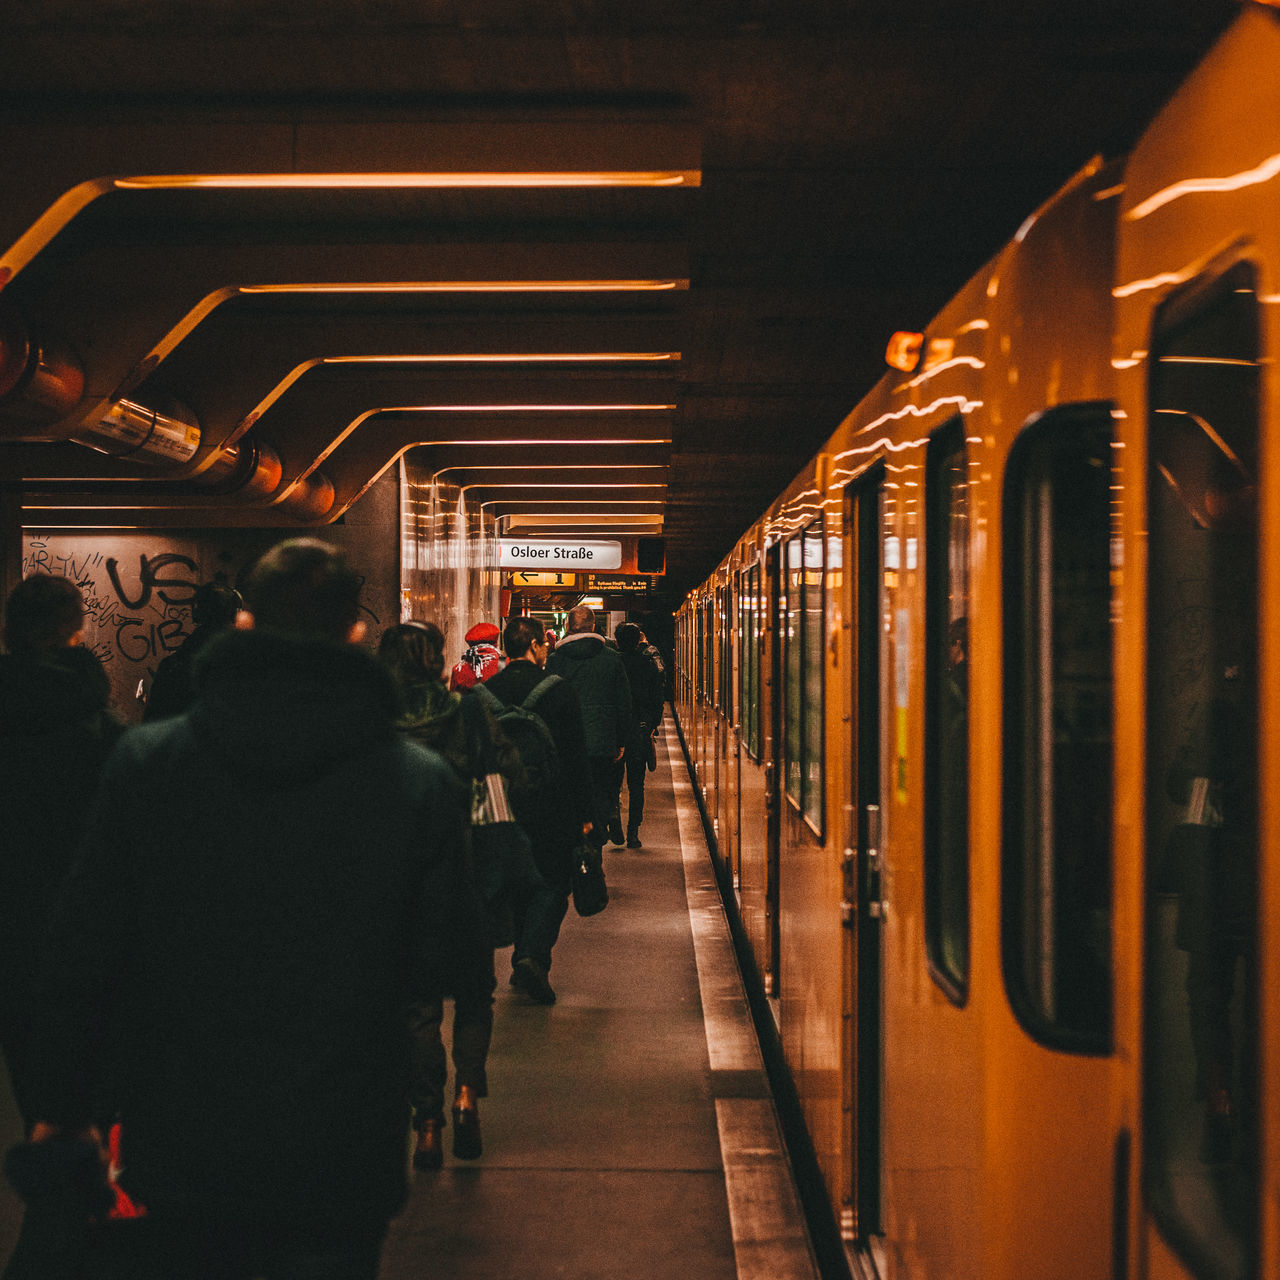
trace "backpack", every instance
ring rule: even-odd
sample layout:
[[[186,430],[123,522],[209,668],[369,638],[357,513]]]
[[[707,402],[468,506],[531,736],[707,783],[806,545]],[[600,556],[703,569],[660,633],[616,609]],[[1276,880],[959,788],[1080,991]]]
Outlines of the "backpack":
[[[517,819],[528,829],[546,829],[554,813],[562,809],[564,796],[563,773],[556,746],[546,723],[536,711],[538,702],[561,678],[553,675],[543,678],[520,706],[507,706],[482,684],[475,686],[472,692],[485,699],[502,732],[514,746],[520,758],[526,779],[520,784],[511,788],[511,800]]]

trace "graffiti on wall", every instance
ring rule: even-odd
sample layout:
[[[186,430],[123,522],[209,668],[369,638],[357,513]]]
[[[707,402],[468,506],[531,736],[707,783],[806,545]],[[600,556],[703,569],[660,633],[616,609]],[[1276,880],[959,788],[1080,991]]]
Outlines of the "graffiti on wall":
[[[159,661],[178,648],[191,630],[190,604],[199,581],[198,565],[192,557],[175,553],[139,554],[135,566],[100,551],[82,552],[56,550],[47,543],[33,540],[25,550],[22,573],[44,572],[72,579],[81,590],[86,606],[86,641],[105,665],[119,659],[134,663]]]
[[[212,581],[237,588],[247,568],[261,553],[280,540],[279,530],[220,530],[208,533],[130,533],[119,531],[26,531],[23,541],[22,576],[41,571],[73,580],[80,589],[86,606],[84,643],[100,658],[111,681],[113,707],[128,721],[140,720],[152,679],[161,661],[177,650],[194,629],[191,610],[197,587]],[[362,590],[361,612],[373,635],[389,611],[383,604],[389,587],[379,581]],[[354,566],[376,563],[365,540],[350,537],[348,530],[332,530],[326,539],[339,545],[352,541],[355,545],[345,548]]]
[[[214,580],[234,586],[239,571],[263,549],[255,542],[227,549],[206,542],[143,535],[94,533],[75,534],[30,532],[24,539],[22,573],[44,572],[69,578],[80,588],[86,607],[84,643],[96,653],[111,679],[113,706],[129,720],[139,719],[156,668],[164,658],[177,650],[194,628],[190,609],[198,585]]]

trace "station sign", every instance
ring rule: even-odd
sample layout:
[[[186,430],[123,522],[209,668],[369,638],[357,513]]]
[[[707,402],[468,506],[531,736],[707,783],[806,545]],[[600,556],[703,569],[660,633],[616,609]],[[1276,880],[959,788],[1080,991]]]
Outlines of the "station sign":
[[[647,593],[650,586],[649,579],[641,577],[611,577],[594,574],[586,575],[586,589],[592,592],[602,594],[622,594],[627,593],[636,594]]]
[[[564,570],[570,571],[619,570],[622,565],[622,543],[614,540],[525,539],[501,538],[500,543],[500,556],[499,567],[531,571]]]
[[[510,576],[510,585],[515,588],[533,587],[575,588],[578,574],[573,573],[526,571],[514,571]]]

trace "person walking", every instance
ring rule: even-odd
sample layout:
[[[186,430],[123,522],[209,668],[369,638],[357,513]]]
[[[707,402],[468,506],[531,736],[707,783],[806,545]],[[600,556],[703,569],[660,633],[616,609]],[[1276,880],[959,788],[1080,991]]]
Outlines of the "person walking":
[[[571,684],[548,676],[544,670],[548,647],[541,624],[529,616],[510,619],[502,636],[508,665],[485,683],[485,689],[508,707],[527,707],[545,723],[556,750],[560,794],[522,797],[516,812],[529,835],[535,860],[546,889],[524,896],[513,904],[516,928],[511,981],[538,1003],[551,1004],[557,999],[549,980],[553,951],[567,910],[575,850],[581,837],[590,831],[595,811],[580,703]]]
[[[627,848],[642,848],[639,833],[644,811],[644,788],[647,771],[655,761],[654,735],[660,725],[664,710],[663,672],[643,649],[644,635],[638,624],[626,622],[616,628],[615,637],[631,689],[634,714],[625,749],[624,760],[628,802],[626,832]]]
[[[577,605],[568,614],[566,632],[547,661],[546,671],[563,677],[574,688],[580,700],[593,798],[593,840],[602,847],[607,836],[619,847],[624,842],[617,802],[621,783],[619,769],[632,724],[631,692],[620,653],[595,631],[595,615],[591,606]]]
[[[142,718],[144,722],[178,714],[186,710],[195,697],[195,661],[214,637],[232,626],[243,602],[238,591],[221,583],[209,582],[196,587],[192,603],[192,617],[195,627],[176,650],[160,662],[149,690]]]
[[[503,664],[503,656],[496,643],[500,634],[499,628],[493,623],[482,622],[474,625],[465,633],[464,640],[468,646],[459,662],[454,665],[450,674],[449,689],[453,691],[467,689],[485,681],[498,672]]]
[[[14,589],[5,604],[3,637],[6,654],[0,658],[0,807],[6,831],[0,866],[0,1043],[23,1126],[31,1126],[36,1069],[32,1058],[36,992],[36,965],[54,903],[86,824],[89,798],[94,793],[101,769],[124,725],[109,708],[110,682],[98,657],[82,645],[85,608],[81,592],[71,580],[46,574],[32,574]]]
[[[153,1280],[282,1280],[299,1276],[375,1280],[388,1221],[406,1202],[409,1042],[405,1006],[441,992],[463,815],[444,760],[396,731],[397,696],[388,673],[360,644],[359,577],[327,543],[304,538],[283,542],[259,559],[242,586],[247,609],[206,654],[197,700],[186,714],[128,730],[107,763],[80,852],[55,912],[42,987],[34,1142],[78,1134],[92,1142],[92,1099],[106,1063],[102,1047],[112,1036],[122,1137],[120,1184],[148,1216],[111,1237],[129,1253],[130,1275]]]
[[[452,1055],[455,1077],[453,1150],[456,1158],[473,1159],[483,1154],[478,1100],[488,1095],[486,1065],[493,1027],[494,941],[486,919],[482,933],[474,928],[479,912],[474,906],[451,922],[457,934],[450,949],[450,971],[441,994],[413,1003],[408,1011],[413,1042],[412,1109],[416,1143],[412,1159],[415,1169],[430,1170],[442,1167],[445,1087],[447,1076],[446,1053],[441,1033],[445,993],[453,998]],[[475,760],[465,712],[471,710],[483,717],[483,708],[464,705],[464,695],[448,690],[443,681],[445,637],[435,624],[411,621],[388,628],[379,639],[378,656],[391,673],[400,696],[399,728],[418,741],[438,751],[452,767],[459,805],[469,809],[473,783],[483,776],[483,762]],[[476,885],[474,860],[468,845],[459,878],[462,883]]]

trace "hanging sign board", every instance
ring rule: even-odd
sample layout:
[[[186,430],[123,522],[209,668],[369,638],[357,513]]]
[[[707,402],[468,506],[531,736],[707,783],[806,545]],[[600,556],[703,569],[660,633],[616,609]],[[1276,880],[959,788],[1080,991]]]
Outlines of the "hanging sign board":
[[[621,594],[625,593],[642,594],[649,592],[650,583],[646,577],[610,577],[602,575],[590,575],[587,581],[587,589],[600,594]]]
[[[500,568],[546,571],[564,570],[579,571],[619,570],[622,563],[622,543],[614,540],[523,539],[501,538],[500,543]]]
[[[522,570],[513,572],[510,576],[510,585],[515,588],[524,587],[544,587],[575,588],[577,575],[571,572],[547,572]]]

